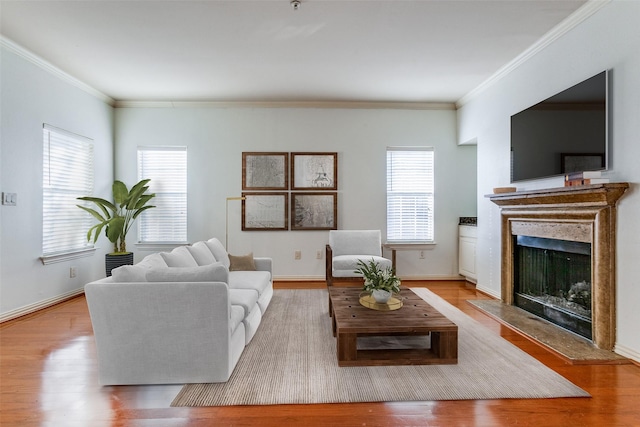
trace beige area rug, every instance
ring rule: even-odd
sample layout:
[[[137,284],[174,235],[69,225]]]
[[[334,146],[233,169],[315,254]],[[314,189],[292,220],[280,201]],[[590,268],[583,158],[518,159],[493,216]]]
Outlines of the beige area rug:
[[[525,398],[589,397],[588,393],[568,381],[507,341],[496,335],[427,289],[416,287],[413,291],[459,326],[459,360],[457,365],[395,366],[381,367],[338,367],[336,357],[336,342],[331,330],[326,290],[277,290],[255,338],[245,349],[228,383],[185,385],[170,406],[209,406],[401,401]]]

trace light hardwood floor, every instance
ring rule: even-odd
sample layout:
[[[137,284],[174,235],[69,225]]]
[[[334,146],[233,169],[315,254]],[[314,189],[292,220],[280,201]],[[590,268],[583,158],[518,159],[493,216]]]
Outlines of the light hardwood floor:
[[[413,402],[192,408],[170,408],[169,404],[180,389],[180,385],[101,387],[97,381],[97,363],[91,325],[85,299],[81,296],[47,309],[0,325],[0,426],[96,426],[228,426],[439,426],[640,426],[640,366],[634,364],[620,365],[570,365],[548,351],[496,322],[465,302],[469,299],[488,298],[463,281],[442,282],[404,282],[408,286],[426,286],[497,334],[502,336],[591,394],[591,398]],[[320,282],[298,283],[276,283],[277,288],[307,288],[324,286]]]

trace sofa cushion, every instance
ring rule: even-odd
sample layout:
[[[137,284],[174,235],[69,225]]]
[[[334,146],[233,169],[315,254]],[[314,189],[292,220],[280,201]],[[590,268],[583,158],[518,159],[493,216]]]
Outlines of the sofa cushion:
[[[252,251],[248,254],[243,256],[236,256],[229,254],[230,265],[229,268],[230,271],[255,271],[256,269]]]
[[[147,268],[163,267],[167,267],[167,265],[160,253],[155,253],[148,255],[141,261],[134,265]]]
[[[169,267],[149,269],[146,273],[146,281],[151,282],[228,282],[228,270],[220,263],[216,263],[204,266],[188,267]]]
[[[146,273],[149,269],[144,266],[134,265],[124,265],[111,270],[113,282],[119,283],[128,282],[146,282]]]
[[[162,252],[161,255],[165,261],[168,267],[195,267],[199,266],[189,251],[186,246],[181,246],[172,250],[170,253]]]
[[[257,291],[259,295],[262,295],[264,291],[268,288],[271,282],[271,274],[267,271],[229,271],[229,285],[230,289],[251,289]]]
[[[229,331],[231,335],[242,322],[244,318],[244,308],[238,305],[231,305],[230,316],[229,327]]]
[[[232,306],[241,306],[244,310],[244,315],[245,319],[256,307],[257,309],[258,294],[255,290],[249,289],[229,289],[229,300]]]
[[[217,262],[211,251],[205,242],[200,241],[195,243],[191,246],[188,246],[187,248],[194,259],[199,266],[211,264]]]
[[[213,255],[217,261],[222,262],[225,267],[229,268],[230,264],[229,257],[225,248],[217,238],[213,238],[205,242],[211,251]]]

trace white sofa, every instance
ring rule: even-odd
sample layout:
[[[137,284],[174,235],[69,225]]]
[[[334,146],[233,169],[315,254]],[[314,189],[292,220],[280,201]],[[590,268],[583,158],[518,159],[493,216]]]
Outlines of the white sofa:
[[[216,238],[186,246],[181,246],[170,252],[149,255],[136,265],[120,267],[112,271],[112,276],[87,284],[85,291],[97,347],[100,384],[105,385],[195,383],[224,382],[228,380],[245,347],[252,340],[273,295],[271,258],[229,257],[220,241]],[[238,263],[243,270],[236,270]]]

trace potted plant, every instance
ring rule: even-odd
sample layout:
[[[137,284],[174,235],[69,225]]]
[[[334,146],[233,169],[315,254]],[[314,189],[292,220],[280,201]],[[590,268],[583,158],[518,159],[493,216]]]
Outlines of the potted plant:
[[[382,304],[387,303],[394,293],[400,293],[400,286],[401,282],[400,278],[396,276],[394,271],[390,266],[382,270],[373,258],[369,262],[358,260],[358,268],[355,272],[363,275],[364,279],[364,290],[371,293],[376,302]]]
[[[104,228],[106,236],[114,245],[114,251],[106,255],[106,270],[107,276],[111,276],[111,270],[121,265],[133,264],[133,253],[126,250],[126,236],[136,219],[142,212],[155,206],[147,204],[156,194],[147,194],[149,179],[144,179],[136,184],[129,190],[123,182],[117,180],[113,182],[112,190],[113,202],[100,198],[88,196],[77,199],[94,203],[98,209],[94,209],[79,205],[77,206],[89,213],[100,222],[90,228],[87,234],[87,240],[91,240],[93,235],[93,243],[95,243]]]

